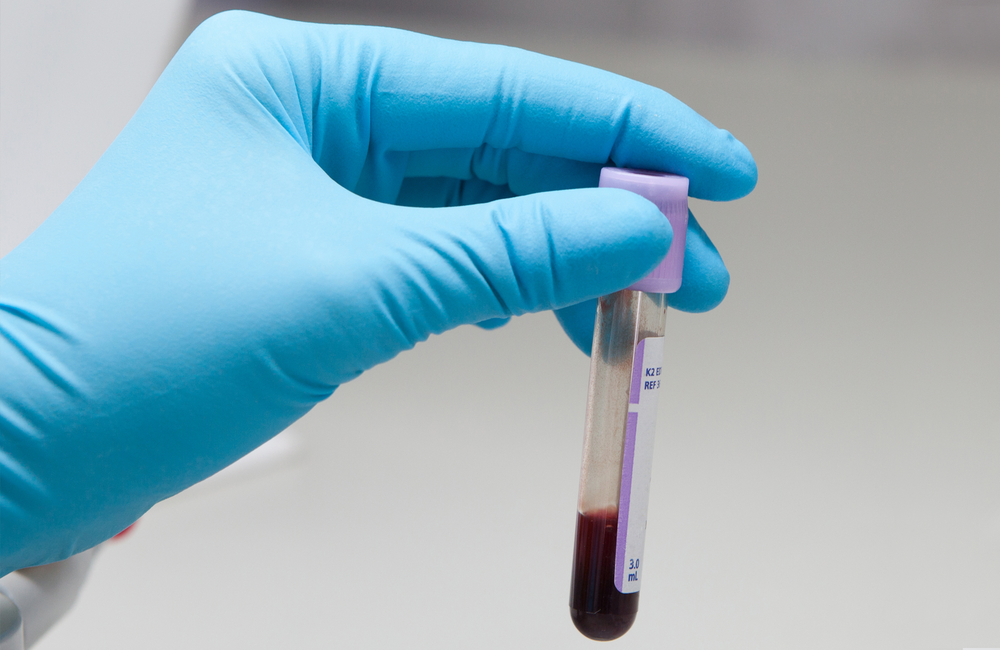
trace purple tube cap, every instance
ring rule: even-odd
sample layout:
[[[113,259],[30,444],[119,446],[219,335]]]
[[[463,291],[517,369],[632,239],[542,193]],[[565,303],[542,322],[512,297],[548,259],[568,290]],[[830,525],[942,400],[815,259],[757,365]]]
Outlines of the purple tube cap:
[[[618,188],[634,192],[654,203],[667,218],[673,230],[672,242],[665,259],[644,278],[627,288],[652,293],[674,293],[681,287],[688,217],[688,196],[689,180],[685,177],[652,171],[606,167],[601,170],[599,187]]]

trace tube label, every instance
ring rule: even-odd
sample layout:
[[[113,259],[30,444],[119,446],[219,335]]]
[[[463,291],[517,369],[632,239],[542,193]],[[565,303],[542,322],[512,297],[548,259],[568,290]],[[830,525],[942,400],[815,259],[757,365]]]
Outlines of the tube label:
[[[634,593],[640,590],[642,565],[657,409],[657,399],[660,387],[664,345],[664,337],[649,337],[640,341],[635,348],[621,478],[618,519],[615,570],[615,586],[622,593]]]

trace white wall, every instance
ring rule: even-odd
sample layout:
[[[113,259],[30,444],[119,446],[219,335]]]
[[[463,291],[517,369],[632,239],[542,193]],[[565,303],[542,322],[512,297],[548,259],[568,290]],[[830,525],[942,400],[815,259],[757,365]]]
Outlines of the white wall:
[[[283,6],[303,18],[389,23],[458,38],[506,42],[614,70],[667,89],[746,142],[760,165],[760,185],[749,198],[730,204],[695,203],[694,210],[718,244],[734,277],[730,297],[707,315],[670,314],[669,378],[660,413],[640,620],[616,648],[931,650],[1000,646],[1000,374],[1000,258],[996,195],[1000,141],[1000,69],[992,60],[912,61],[749,54],[545,26],[375,11]],[[299,423],[304,452],[286,464],[237,484],[188,491],[149,512],[131,536],[101,553],[75,611],[39,645],[39,650],[95,648],[594,648],[571,628],[566,608],[588,362],[542,313],[491,333],[468,328],[434,338],[343,387]],[[6,0],[0,3],[3,251],[12,247],[70,192],[134,111],[191,19],[181,0],[156,3],[103,0],[78,5]],[[702,29],[723,35],[744,29],[742,15],[727,22],[703,21]],[[688,21],[707,20],[692,4]],[[386,410],[386,391],[398,397]]]

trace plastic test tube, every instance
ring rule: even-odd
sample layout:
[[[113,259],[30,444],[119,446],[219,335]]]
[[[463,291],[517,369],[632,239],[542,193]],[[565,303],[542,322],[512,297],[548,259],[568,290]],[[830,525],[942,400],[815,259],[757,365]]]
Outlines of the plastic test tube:
[[[571,617],[579,632],[594,640],[617,639],[631,628],[637,613],[643,563],[643,551],[658,393],[661,379],[667,296],[680,287],[686,238],[688,179],[677,175],[607,167],[601,171],[600,186],[631,190],[652,201],[670,221],[674,236],[666,258],[647,277],[627,289],[599,298],[593,344],[570,600]]]

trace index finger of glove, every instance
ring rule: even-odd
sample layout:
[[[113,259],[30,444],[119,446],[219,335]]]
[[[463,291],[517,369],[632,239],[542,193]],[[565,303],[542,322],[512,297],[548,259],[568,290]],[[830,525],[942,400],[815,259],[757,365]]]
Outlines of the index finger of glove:
[[[730,200],[747,194],[756,184],[756,167],[747,149],[727,131],[719,129],[665,91],[599,69],[510,47],[453,41],[385,28],[360,28],[340,36],[361,41],[356,46],[369,53],[368,89],[372,151],[392,152],[474,148],[484,145],[582,162],[667,171],[689,177],[691,196],[713,200]]]

